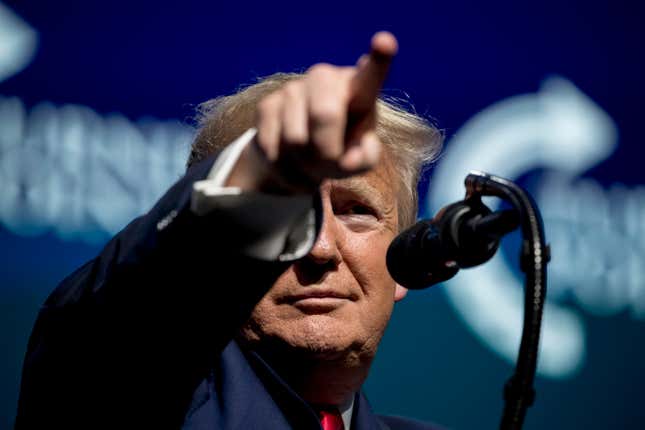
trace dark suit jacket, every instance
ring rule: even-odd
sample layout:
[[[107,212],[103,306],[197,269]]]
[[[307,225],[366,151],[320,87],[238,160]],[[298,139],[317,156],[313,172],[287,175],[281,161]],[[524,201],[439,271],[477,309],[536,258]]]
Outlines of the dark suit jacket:
[[[193,168],[165,194],[149,213],[135,220],[109,242],[100,255],[66,278],[51,295],[41,309],[31,335],[24,364],[16,425],[17,429],[48,428],[110,428],[114,429],[135,428],[239,429],[276,428],[320,429],[317,417],[311,408],[255,353],[242,351],[232,339],[255,305],[290,262],[267,262],[247,257],[235,251],[244,234],[236,226],[236,220],[216,211],[203,218],[190,212],[191,184],[206,177],[213,163],[212,158]],[[377,418],[372,412],[364,396],[360,393],[355,400],[352,430],[389,428],[428,429],[427,425],[399,418]]]

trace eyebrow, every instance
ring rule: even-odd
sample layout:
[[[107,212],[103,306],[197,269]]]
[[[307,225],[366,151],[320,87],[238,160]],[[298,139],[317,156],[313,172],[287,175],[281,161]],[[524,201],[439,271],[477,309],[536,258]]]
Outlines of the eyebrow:
[[[394,206],[394,202],[388,202],[388,200],[381,191],[372,185],[363,178],[359,177],[351,177],[332,181],[332,191],[335,189],[348,191],[361,197],[368,198],[369,202],[385,213],[389,213]],[[378,177],[379,181],[385,182],[382,177]]]

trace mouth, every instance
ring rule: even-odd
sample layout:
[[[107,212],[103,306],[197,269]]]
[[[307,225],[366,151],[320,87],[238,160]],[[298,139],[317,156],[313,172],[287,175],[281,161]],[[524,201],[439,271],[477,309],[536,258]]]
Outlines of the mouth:
[[[339,308],[349,302],[353,301],[353,297],[351,295],[329,290],[312,290],[289,296],[283,300],[303,312],[308,314],[327,313]]]

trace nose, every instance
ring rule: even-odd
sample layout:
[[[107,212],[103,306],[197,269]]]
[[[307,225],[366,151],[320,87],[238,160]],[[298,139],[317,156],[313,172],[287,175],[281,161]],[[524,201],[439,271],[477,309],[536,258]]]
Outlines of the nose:
[[[331,209],[325,208],[323,215],[323,222],[317,239],[306,258],[312,262],[319,265],[332,265],[335,267],[340,264],[342,257],[338,245],[339,240],[335,217]]]
[[[323,200],[323,218],[320,232],[315,243],[309,253],[303,258],[296,262],[294,266],[295,272],[299,280],[302,285],[308,285],[321,282],[329,272],[336,271],[342,260],[342,255],[339,248],[339,232],[335,217],[329,201],[324,195]]]

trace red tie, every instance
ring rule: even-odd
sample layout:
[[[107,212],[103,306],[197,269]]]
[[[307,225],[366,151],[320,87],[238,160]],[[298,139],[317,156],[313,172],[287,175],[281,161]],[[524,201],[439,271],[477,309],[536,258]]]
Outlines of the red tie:
[[[319,410],[318,413],[320,419],[322,430],[344,430],[344,424],[341,416],[336,409]]]

